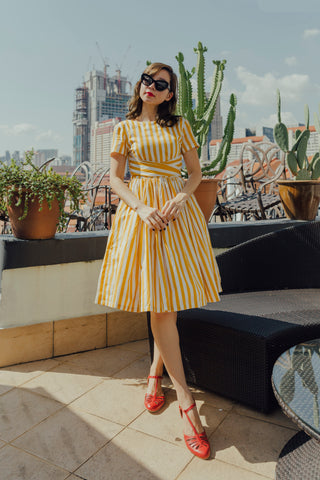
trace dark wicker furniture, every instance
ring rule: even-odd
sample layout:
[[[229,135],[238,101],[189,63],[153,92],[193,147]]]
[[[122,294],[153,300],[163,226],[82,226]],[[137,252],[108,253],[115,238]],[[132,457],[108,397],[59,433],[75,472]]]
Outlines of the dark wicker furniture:
[[[217,257],[224,291],[221,302],[202,308],[178,312],[178,323],[183,359],[188,382],[234,399],[266,413],[277,405],[271,386],[271,376],[273,364],[283,351],[300,342],[320,337],[320,222],[310,222],[259,237],[232,248]],[[153,344],[151,332],[149,328],[151,353]]]
[[[269,218],[279,218],[285,216],[281,205],[281,201],[278,192],[276,181],[285,174],[285,159],[278,146],[271,142],[267,141],[263,141],[258,143],[247,142],[242,148],[238,164],[228,166],[223,177],[220,181],[220,189],[218,192],[216,205],[211,217],[220,216],[221,221],[233,220],[238,213],[242,220],[261,220]]]
[[[320,449],[319,402],[320,372],[320,339],[315,339],[295,346],[284,352],[277,360],[274,366],[272,376],[272,384],[275,395],[284,413],[296,423],[303,431],[296,434],[285,446],[280,454],[276,469],[276,480],[288,479],[293,480],[299,480],[303,478],[320,479]]]

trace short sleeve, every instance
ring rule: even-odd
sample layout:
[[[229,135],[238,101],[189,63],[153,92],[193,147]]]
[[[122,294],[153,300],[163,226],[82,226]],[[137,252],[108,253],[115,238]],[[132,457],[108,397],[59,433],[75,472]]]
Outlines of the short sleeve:
[[[192,131],[190,124],[185,118],[182,118],[182,139],[181,150],[182,154],[183,154],[194,148],[198,148],[199,146]]]
[[[119,153],[125,156],[127,156],[129,150],[128,139],[126,129],[124,123],[125,122],[120,122],[120,123],[116,125],[114,129],[113,134],[111,149],[111,153],[116,152],[114,153]]]

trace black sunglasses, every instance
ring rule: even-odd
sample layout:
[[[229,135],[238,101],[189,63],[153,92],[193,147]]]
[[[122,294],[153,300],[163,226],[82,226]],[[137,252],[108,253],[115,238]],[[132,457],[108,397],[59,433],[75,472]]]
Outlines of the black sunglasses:
[[[146,86],[151,86],[153,82],[155,86],[155,89],[158,91],[164,91],[165,89],[169,89],[170,92],[170,87],[168,82],[164,80],[154,80],[153,77],[145,73],[144,72],[141,76],[141,82]]]

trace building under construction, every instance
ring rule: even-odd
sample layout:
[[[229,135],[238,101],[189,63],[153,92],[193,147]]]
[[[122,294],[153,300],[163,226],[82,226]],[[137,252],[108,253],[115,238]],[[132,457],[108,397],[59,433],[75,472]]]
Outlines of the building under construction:
[[[131,85],[127,78],[122,75],[119,69],[114,76],[107,76],[105,67],[104,71],[100,71],[94,70],[87,73],[82,87],[77,88],[75,94],[75,110],[73,116],[74,133],[73,134],[73,161],[77,165],[84,161],[90,161],[90,147],[93,130],[98,122],[117,117],[124,120],[128,109],[128,101],[131,97],[130,92]]]

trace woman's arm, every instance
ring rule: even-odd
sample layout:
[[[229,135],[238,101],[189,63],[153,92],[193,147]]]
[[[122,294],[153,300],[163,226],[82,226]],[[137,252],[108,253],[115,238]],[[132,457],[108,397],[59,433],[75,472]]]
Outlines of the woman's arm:
[[[174,198],[166,202],[161,211],[165,216],[168,222],[169,221],[177,218],[179,214],[182,210],[191,194],[195,191],[199,184],[202,178],[200,163],[196,148],[193,148],[187,152],[183,155],[186,166],[188,173],[188,178],[182,191],[177,194]]]
[[[110,177],[110,185],[113,191],[131,208],[136,211],[139,216],[150,228],[160,230],[166,228],[167,224],[162,213],[158,209],[147,206],[140,200],[139,200],[123,181],[124,177],[126,161],[126,157],[119,153],[114,152],[111,154]]]

